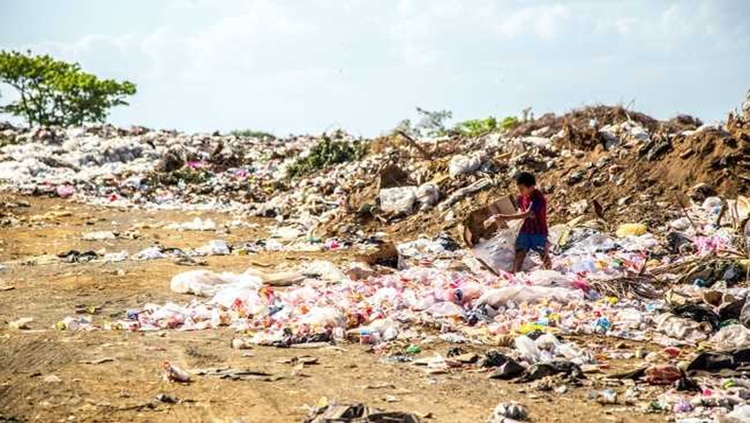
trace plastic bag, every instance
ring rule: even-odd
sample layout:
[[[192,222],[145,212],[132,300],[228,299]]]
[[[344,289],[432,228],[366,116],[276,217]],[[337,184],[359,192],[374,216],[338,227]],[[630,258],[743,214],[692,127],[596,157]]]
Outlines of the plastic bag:
[[[238,284],[220,286],[210,302],[213,304],[217,304],[227,309],[234,309],[242,312],[247,315],[251,315],[257,317],[266,315],[268,310],[268,301],[260,296],[257,288],[251,286]]]
[[[336,265],[331,262],[322,260],[317,260],[304,265],[298,270],[301,275],[313,277],[326,281],[333,282],[337,282],[346,279],[345,275]]]
[[[191,293],[200,296],[212,296],[218,289],[217,285],[226,284],[226,281],[219,275],[213,272],[205,270],[194,270],[181,273],[174,276],[170,283],[170,288],[173,292],[180,293]]]
[[[449,301],[441,301],[443,302],[438,302],[429,307],[425,312],[425,313],[429,314],[434,317],[464,318],[466,313],[462,307],[454,303]]]
[[[575,279],[554,270],[537,270],[530,272],[527,277],[533,286],[541,286],[554,287],[552,286],[561,287],[572,288],[574,284]]]
[[[112,263],[117,262],[121,262],[127,260],[129,256],[127,252],[128,251],[122,251],[118,253],[108,253],[104,255],[103,260],[105,262],[110,262]]]
[[[489,240],[480,242],[473,248],[474,255],[486,265],[496,271],[503,270],[507,271],[512,268],[515,258],[515,242],[523,222],[522,220],[513,220],[508,222],[508,227],[504,229],[499,230],[494,237]],[[523,268],[528,269],[532,262],[527,258],[532,255],[527,255]]]
[[[622,224],[617,228],[616,233],[617,238],[624,238],[628,236],[639,236],[645,234],[647,231],[647,227],[642,224],[638,224],[629,223],[625,224]]]
[[[226,241],[222,240],[212,240],[207,244],[196,249],[195,252],[199,255],[203,255],[207,256],[214,255],[228,255],[231,253],[230,248]]]
[[[709,340],[718,350],[728,350],[745,346],[750,345],[750,329],[747,328],[741,325],[736,324],[723,327]]]
[[[739,423],[750,422],[750,405],[737,405],[732,411],[726,414],[726,418],[728,422],[735,422]]]
[[[159,247],[152,246],[154,247],[149,247],[135,254],[134,258],[138,260],[150,260],[166,258],[168,256],[163,253]]]
[[[167,225],[163,228],[169,230],[188,231],[211,231],[216,230],[217,226],[216,223],[209,219],[204,220],[198,217],[197,217],[192,221],[181,223],[173,223]]]
[[[456,155],[452,157],[449,163],[449,173],[451,177],[454,177],[461,174],[468,174],[474,172],[480,168],[485,158],[484,154],[481,152],[476,152],[470,156]]]
[[[426,209],[432,207],[437,204],[440,196],[439,189],[437,185],[433,183],[426,183],[420,186],[419,186],[416,192],[416,199],[419,204],[421,204],[421,209]]]
[[[381,189],[379,193],[380,207],[385,213],[400,214],[409,214],[412,212],[414,204],[417,200],[417,188],[412,186],[407,186],[405,187],[400,187]]]
[[[113,232],[109,231],[98,231],[96,232],[91,232],[83,234],[82,239],[89,241],[95,241],[112,240],[116,238],[116,236]]]
[[[346,328],[346,318],[340,311],[332,307],[317,307],[312,309],[300,318],[300,323],[308,325],[317,328],[333,328],[337,327]]]
[[[516,337],[514,341],[515,347],[523,358],[532,363],[538,362],[541,358],[541,353],[535,342],[531,339],[524,335]]]
[[[656,318],[657,330],[668,336],[678,339],[690,342],[697,342],[707,339],[712,330],[711,325],[707,323],[700,323],[690,319],[679,317],[671,313],[663,313]]]

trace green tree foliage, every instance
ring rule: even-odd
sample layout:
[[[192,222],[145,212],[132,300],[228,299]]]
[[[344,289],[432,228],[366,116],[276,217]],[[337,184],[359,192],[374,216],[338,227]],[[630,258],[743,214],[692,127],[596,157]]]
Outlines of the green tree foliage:
[[[507,116],[501,121],[499,126],[501,130],[506,131],[510,130],[514,128],[519,125],[520,121],[519,120],[516,116]]]
[[[358,141],[352,142],[333,140],[329,136],[324,136],[323,139],[313,146],[310,150],[308,155],[304,157],[300,157],[288,167],[286,171],[289,178],[293,178],[298,176],[302,176],[335,164],[358,160],[362,158],[366,152],[367,144]]]
[[[496,118],[492,117],[489,117],[485,119],[475,119],[459,122],[456,126],[456,130],[463,135],[476,136],[488,133],[494,131],[498,128],[498,123]]]
[[[478,136],[497,131],[503,132],[512,129],[519,124],[518,118],[514,116],[508,116],[499,121],[494,117],[489,117],[485,119],[474,119],[458,123],[455,128],[455,131],[464,135],[471,136]]]
[[[14,88],[19,93],[19,99],[0,108],[1,112],[24,118],[30,124],[69,126],[81,125],[87,122],[103,122],[112,107],[128,104],[125,98],[136,93],[136,85],[127,81],[120,82],[109,79],[100,79],[93,75],[82,71],[79,64],[57,60],[48,55],[32,55],[30,51],[25,54],[13,51],[0,51],[0,81]]]
[[[237,137],[246,138],[256,138],[272,140],[276,140],[277,138],[276,136],[270,133],[262,131],[246,129],[244,130],[234,130],[229,133]]]

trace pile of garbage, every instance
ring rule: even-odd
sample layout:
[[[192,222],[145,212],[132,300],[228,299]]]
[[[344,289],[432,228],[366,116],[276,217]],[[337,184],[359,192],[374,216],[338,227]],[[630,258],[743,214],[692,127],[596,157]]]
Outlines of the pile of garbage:
[[[666,387],[661,397],[650,399],[645,406],[689,416],[709,417],[736,404],[727,398],[743,388],[739,381],[723,382],[707,372],[722,371],[721,376],[741,375],[744,362],[750,363],[750,328],[750,231],[750,200],[741,196],[735,199],[709,198],[684,210],[684,216],[654,229],[640,224],[626,224],[609,229],[579,220],[551,227],[554,242],[552,270],[538,270],[534,257],[528,259],[525,272],[510,274],[505,271],[512,246],[505,242],[509,228],[467,250],[447,236],[418,239],[396,245],[398,264],[387,266],[356,261],[341,267],[325,261],[308,262],[293,270],[271,271],[252,267],[242,274],[197,269],[173,275],[170,285],[176,300],[165,304],[145,304],[116,320],[97,320],[89,316],[68,317],[55,326],[63,330],[185,331],[229,327],[241,334],[231,343],[234,348],[263,345],[286,348],[301,344],[311,346],[353,341],[371,346],[388,363],[409,363],[422,366],[431,374],[470,368],[486,369],[489,377],[542,384],[552,389],[578,388],[590,370],[608,370],[610,360],[641,358],[643,366],[625,374],[607,375],[615,380],[632,379],[638,384]],[[428,344],[436,340],[455,344],[504,345],[508,350],[488,352],[483,359],[452,350],[448,354],[418,359],[393,351],[394,346]],[[663,345],[661,353],[594,351],[564,339],[572,335],[591,335]],[[694,394],[696,387],[711,386],[710,393],[701,390],[700,408]],[[620,394],[633,407],[638,394],[628,392]],[[618,403],[616,390],[602,400]]]
[[[535,172],[543,190],[549,194],[551,217],[560,221],[595,209],[616,224],[633,220],[637,216],[646,216],[650,225],[670,219],[662,204],[673,203],[687,188],[695,202],[716,194],[730,197],[750,193],[750,118],[741,112],[730,115],[726,123],[709,125],[686,115],[664,122],[618,107],[597,106],[580,109],[561,116],[549,114],[524,122],[512,130],[473,137],[457,134],[441,138],[413,139],[403,132],[370,140],[356,139],[342,131],[316,136],[294,136],[286,138],[243,137],[217,134],[187,134],[142,128],[121,129],[110,126],[20,129],[5,124],[0,132],[0,190],[55,196],[106,205],[208,210],[230,210],[252,215],[298,220],[319,230],[319,235],[348,234],[378,230],[386,223],[398,223],[390,228],[402,234],[437,233],[456,226],[476,204],[513,190],[511,176],[521,169]]]
[[[250,268],[241,274],[203,269],[174,274],[169,285],[175,299],[165,304],[148,303],[113,320],[84,315],[67,317],[54,325],[59,330],[195,331],[229,326],[238,332],[231,346],[311,347],[348,342],[364,344],[389,364],[422,366],[429,375],[475,369],[492,378],[534,384],[536,389],[559,392],[582,387],[595,371],[613,387],[591,395],[595,401],[675,414],[678,421],[697,422],[747,417],[750,386],[743,378],[750,363],[750,199],[750,109],[730,116],[724,125],[705,125],[690,116],[664,122],[620,108],[600,106],[524,122],[513,130],[476,137],[414,140],[404,133],[368,141],[368,154],[349,161],[344,152],[360,152],[361,141],[339,132],[333,137],[352,146],[333,145],[329,135],[272,141],[216,135],[187,135],[171,132],[113,128],[6,130],[3,136],[15,141],[0,148],[0,176],[7,189],[105,204],[162,208],[220,209],[276,218],[276,235],[294,245],[320,231],[328,249],[377,246],[378,251],[343,266],[320,260],[278,270]],[[552,269],[540,270],[537,257],[527,257],[522,273],[510,274],[518,225],[485,228],[481,225],[490,208],[513,190],[509,176],[522,169],[535,172],[550,200]],[[570,339],[577,336],[642,343],[659,349],[649,352],[580,345]],[[217,241],[193,251],[169,253],[187,255],[255,252],[268,246],[233,246]],[[422,346],[437,342],[456,345],[443,355],[416,357]],[[611,360],[637,360],[639,367],[625,373],[608,373]],[[215,230],[217,225],[195,220],[168,227],[172,230]],[[492,413],[499,418],[525,417],[525,411],[507,403]],[[312,152],[335,151],[335,159],[296,161]],[[462,350],[464,344],[492,347],[483,357]],[[116,234],[97,232],[86,235],[95,242],[110,239]],[[99,259],[98,253],[76,252],[69,256]],[[321,406],[319,413],[349,411]],[[155,247],[147,255],[168,254]],[[285,170],[296,163],[292,178]],[[305,173],[325,162],[324,168]]]
[[[415,234],[450,228],[463,221],[477,204],[487,203],[516,189],[511,176],[521,170],[533,172],[547,196],[553,221],[565,221],[588,211],[614,224],[636,221],[656,226],[674,218],[679,212],[673,205],[700,202],[716,194],[728,197],[750,194],[750,114],[730,114],[726,124],[704,124],[696,118],[682,116],[663,123],[642,114],[617,107],[598,106],[585,108],[560,116],[549,114],[522,124],[509,132],[489,134],[475,138],[415,140],[416,149],[402,147],[397,136],[375,141],[379,149],[390,153],[373,182],[355,191],[349,196],[347,207],[325,228],[335,232],[371,222],[378,224],[383,221],[394,223],[393,232]]]

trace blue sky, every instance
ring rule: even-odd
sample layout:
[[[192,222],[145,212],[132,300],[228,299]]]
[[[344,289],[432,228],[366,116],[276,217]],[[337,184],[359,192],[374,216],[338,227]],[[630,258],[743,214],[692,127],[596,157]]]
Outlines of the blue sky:
[[[84,0],[0,0],[0,49],[28,49],[79,62],[88,71],[107,77],[125,78],[139,85],[130,107],[114,109],[109,120],[117,124],[200,131],[246,128],[267,130],[278,134],[317,132],[340,126],[362,135],[376,135],[415,115],[415,107],[452,110],[456,120],[515,114],[530,106],[537,115],[547,111],[561,112],[589,103],[621,103],[663,119],[686,112],[710,121],[723,119],[728,111],[739,106],[750,86],[750,0],[572,0],[568,1],[456,0],[140,0],[118,1]]]

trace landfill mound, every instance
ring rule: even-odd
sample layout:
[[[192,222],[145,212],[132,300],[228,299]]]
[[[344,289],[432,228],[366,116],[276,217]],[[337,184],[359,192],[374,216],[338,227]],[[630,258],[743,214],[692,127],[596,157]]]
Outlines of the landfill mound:
[[[686,207],[691,201],[700,202],[712,195],[731,197],[750,193],[750,140],[747,117],[731,114],[726,125],[705,125],[697,118],[683,115],[668,121],[658,121],[644,114],[629,111],[621,107],[595,106],[573,111],[560,117],[550,114],[522,124],[505,134],[492,134],[477,138],[459,137],[421,141],[418,149],[414,142],[404,143],[402,134],[376,140],[377,152],[387,157],[375,180],[352,193],[348,206],[327,228],[332,233],[351,228],[352,224],[382,226],[386,222],[391,233],[407,236],[422,233],[434,233],[455,228],[476,209],[496,198],[516,192],[513,175],[526,169],[536,174],[539,186],[548,194],[551,221],[565,221],[588,212],[590,216],[602,218],[612,224],[634,221],[656,226],[675,216],[673,206]],[[402,210],[383,212],[378,194],[396,187],[413,187],[415,195]],[[452,207],[433,207],[417,199],[416,191],[425,183],[436,184],[442,205],[447,198]],[[452,204],[451,195],[473,184],[482,185],[477,191]],[[457,158],[476,162],[460,169]]]
[[[541,188],[548,194],[551,222],[562,222],[585,214],[613,223],[638,221],[654,227],[675,216],[673,206],[687,207],[691,199],[698,203],[712,194],[730,197],[750,193],[750,143],[748,111],[729,115],[725,124],[707,125],[692,116],[680,116],[665,122],[621,107],[599,105],[578,109],[560,116],[549,114],[522,122],[512,130],[471,137],[455,134],[440,138],[416,138],[402,132],[370,140],[358,139],[342,131],[312,136],[292,136],[285,138],[244,137],[218,134],[190,134],[139,127],[124,129],[107,125],[82,128],[16,128],[5,123],[0,129],[0,189],[115,206],[229,211],[296,222],[302,232],[324,236],[366,236],[381,231],[404,237],[450,231],[459,236],[462,225],[476,226],[484,215],[475,211],[492,200],[516,192],[512,176],[523,169],[536,174]]]

